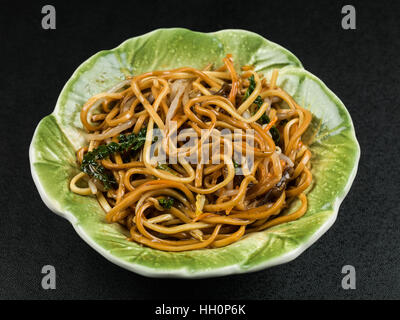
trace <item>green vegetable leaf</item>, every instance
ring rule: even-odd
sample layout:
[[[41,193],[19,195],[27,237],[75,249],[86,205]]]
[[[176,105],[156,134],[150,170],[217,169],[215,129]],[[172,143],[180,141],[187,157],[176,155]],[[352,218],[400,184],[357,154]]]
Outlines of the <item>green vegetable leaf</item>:
[[[270,119],[268,115],[264,114],[257,120],[258,123],[263,124],[268,124],[270,121]]]
[[[166,171],[174,175],[177,175],[176,172],[171,169],[167,164],[163,164],[159,163],[158,164],[156,168],[157,169]]]
[[[273,125],[269,131],[270,132],[273,139],[277,146],[280,140],[280,134],[278,129],[274,126]],[[257,121],[258,123],[263,124],[267,124],[270,122],[270,118],[265,114],[263,114]]]
[[[249,79],[250,83],[243,100],[244,101],[249,97],[254,90],[256,85],[253,74]],[[270,129],[271,136],[277,146],[280,140],[280,134],[278,129],[274,126]],[[267,114],[263,114],[257,121],[258,123],[263,124],[267,124],[271,121]],[[257,111],[261,106],[263,103],[261,96],[257,96],[257,97],[254,101],[254,102],[258,107]]]
[[[88,175],[97,179],[103,183],[105,189],[108,190],[113,186],[117,184],[113,177],[99,162],[99,160],[106,159],[111,155],[117,153],[121,153],[126,152],[130,150],[136,151],[141,148],[144,144],[146,139],[146,129],[142,129],[138,134],[134,134],[134,133],[126,135],[122,134],[118,136],[119,143],[113,142],[106,145],[101,145],[92,151],[87,153],[83,158],[83,160],[80,169]]]
[[[174,199],[169,197],[167,198],[158,199],[159,204],[164,208],[166,209],[170,209],[173,205],[174,203]]]
[[[119,144],[116,144],[115,149],[116,147],[115,152],[123,152],[128,150],[128,149],[136,151],[137,150],[141,148],[144,144],[146,140],[146,128],[144,128],[137,134],[131,133],[133,134],[125,135],[121,134],[118,138],[119,140]],[[112,143],[108,144],[111,145]]]
[[[263,101],[261,97],[262,96],[257,96],[257,97],[254,101],[254,103],[258,105],[258,107],[261,107],[262,103],[263,105]]]
[[[95,178],[103,183],[105,189],[107,190],[111,188],[111,186],[115,185],[116,183],[112,175],[109,174],[104,167],[95,160],[93,159],[84,159],[84,161],[81,166],[81,170],[90,176]]]
[[[280,140],[280,134],[278,129],[274,126],[270,129],[270,131],[271,135],[276,145],[278,145]]]
[[[249,79],[250,83],[248,88],[243,98],[243,101],[245,101],[251,94],[254,90],[256,85],[254,77],[254,75],[252,75]]]

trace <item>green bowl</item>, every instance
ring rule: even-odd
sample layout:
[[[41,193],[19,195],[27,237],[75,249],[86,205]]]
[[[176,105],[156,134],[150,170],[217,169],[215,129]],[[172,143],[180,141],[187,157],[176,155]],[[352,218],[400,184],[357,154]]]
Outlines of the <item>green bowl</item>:
[[[54,112],[40,121],[33,136],[29,151],[32,176],[44,203],[55,213],[69,220],[81,238],[107,259],[124,268],[146,276],[194,278],[217,276],[255,271],[293,260],[325,233],[334,222],[340,205],[350,188],[356,174],[360,152],[351,118],[343,103],[326,86],[323,82],[303,68],[301,63],[292,53],[254,33],[242,30],[224,30],[213,33],[203,33],[177,28],[156,30],[147,34],[127,40],[115,49],[99,52],[80,65],[65,85],[59,97]],[[127,232],[117,224],[108,224],[105,220],[105,214],[95,198],[74,194],[69,189],[69,181],[78,171],[74,152],[86,143],[82,134],[83,130],[80,120],[80,110],[88,98],[95,94],[106,90],[128,75],[134,75],[158,69],[167,69],[185,66],[200,68],[211,62],[219,64],[227,53],[233,54],[236,67],[247,64],[255,65],[257,71],[269,78],[273,68],[280,68],[278,84],[294,97],[299,104],[312,112],[313,119],[305,138],[315,136],[311,145],[313,183],[307,195],[309,206],[305,215],[298,220],[282,224],[261,232],[251,234],[237,242],[222,248],[173,253],[148,248],[127,240]],[[295,202],[289,210],[294,210],[297,205]]]

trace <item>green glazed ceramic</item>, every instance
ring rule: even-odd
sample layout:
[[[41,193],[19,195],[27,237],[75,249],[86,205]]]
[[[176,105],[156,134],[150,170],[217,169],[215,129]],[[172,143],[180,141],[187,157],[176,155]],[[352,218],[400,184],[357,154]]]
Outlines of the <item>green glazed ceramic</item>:
[[[53,211],[70,221],[79,235],[92,247],[110,261],[124,268],[146,276],[157,277],[182,277],[193,278],[217,276],[254,271],[284,263],[294,259],[319,238],[335,221],[339,206],[349,190],[356,174],[360,151],[350,116],[342,102],[316,77],[303,69],[301,62],[289,51],[251,32],[240,30],[225,30],[213,33],[201,33],[179,28],[171,29],[160,29],[144,35],[127,40],[117,48],[99,52],[80,65],[62,90],[53,113],[42,119],[35,131],[30,148],[30,159],[32,175],[43,201]],[[155,250],[126,240],[126,232],[119,225],[106,223],[104,213],[95,198],[74,194],[69,189],[69,181],[78,171],[74,152],[86,143],[83,137],[79,114],[84,102],[93,95],[108,89],[128,75],[135,75],[154,70],[189,66],[200,68],[213,61],[218,67],[227,53],[233,54],[237,68],[245,64],[253,65],[268,78],[273,68],[280,68],[278,84],[294,97],[299,104],[313,112],[313,121],[305,137],[314,137],[311,145],[313,184],[308,193],[309,206],[306,214],[299,220],[279,225],[264,231],[252,234],[237,242],[226,247],[174,253]],[[294,202],[292,210],[297,207]]]

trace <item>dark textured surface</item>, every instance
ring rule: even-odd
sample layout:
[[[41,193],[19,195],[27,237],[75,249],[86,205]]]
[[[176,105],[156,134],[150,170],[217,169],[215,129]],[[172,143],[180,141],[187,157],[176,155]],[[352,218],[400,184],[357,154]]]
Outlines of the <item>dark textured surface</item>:
[[[2,4],[0,15],[1,64],[0,91],[1,102],[0,133],[2,147],[0,189],[1,212],[0,223],[0,298],[7,299],[151,299],[155,298],[266,299],[400,299],[399,239],[400,189],[399,150],[400,106],[399,89],[400,61],[399,2],[391,1],[369,3],[365,1],[353,2],[357,10],[357,30],[346,31],[341,28],[341,9],[345,1],[242,1],[218,1],[218,8],[210,1],[195,2],[190,6],[187,1],[131,1],[105,6],[91,2],[51,1],[57,9],[57,29],[53,31],[41,30],[42,2],[22,3],[14,1]],[[59,92],[77,66],[99,50],[113,48],[128,38],[162,27],[176,26],[207,32],[230,28],[239,28],[253,31],[289,49],[301,60],[305,68],[319,77],[342,99],[352,116],[361,148],[359,171],[350,192],[341,207],[336,223],[321,239],[294,261],[256,273],[212,279],[192,280],[148,279],[111,264],[82,241],[67,221],[50,212],[40,199],[30,175],[28,149],[34,129],[41,118],[52,112]],[[57,289],[45,291],[41,287],[41,267],[47,264],[54,265],[57,272]],[[341,289],[342,265],[354,265],[357,273],[357,290]]]

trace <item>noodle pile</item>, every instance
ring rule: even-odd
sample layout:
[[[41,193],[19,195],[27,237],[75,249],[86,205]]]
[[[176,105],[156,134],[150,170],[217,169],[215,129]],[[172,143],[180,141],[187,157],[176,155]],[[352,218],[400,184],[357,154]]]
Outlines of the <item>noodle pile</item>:
[[[105,212],[107,222],[124,225],[130,232],[129,240],[164,251],[179,251],[223,247],[239,240],[247,234],[300,218],[307,210],[305,191],[312,182],[310,167],[311,151],[301,138],[313,118],[309,111],[299,106],[293,98],[277,85],[278,70],[274,70],[269,82],[249,66],[243,66],[240,73],[236,72],[231,55],[226,55],[221,67],[215,69],[210,65],[201,70],[188,67],[165,71],[155,71],[128,78],[106,92],[95,95],[86,102],[81,111],[81,121],[87,132],[88,145],[77,150],[77,160],[82,170],[70,182],[70,190],[84,196],[95,195]],[[297,197],[301,204],[294,212],[287,214],[284,209]],[[242,153],[237,156],[236,149],[241,149]]]

